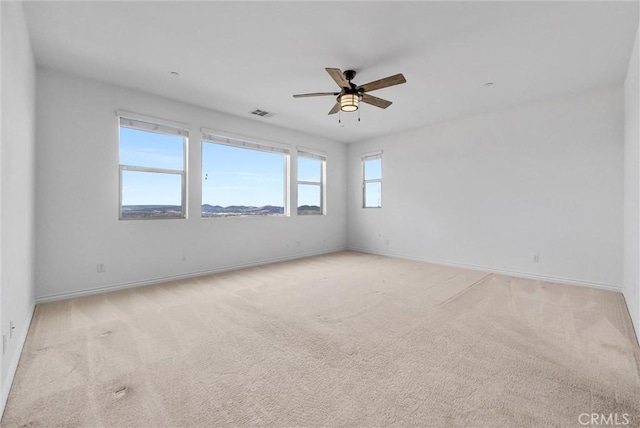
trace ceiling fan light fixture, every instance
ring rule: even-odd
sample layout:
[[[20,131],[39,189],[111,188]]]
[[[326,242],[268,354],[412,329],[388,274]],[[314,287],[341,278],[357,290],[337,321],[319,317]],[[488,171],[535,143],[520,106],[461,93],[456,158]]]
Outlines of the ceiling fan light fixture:
[[[348,112],[353,112],[359,109],[359,94],[348,93],[344,94],[340,97],[340,107],[341,111]]]

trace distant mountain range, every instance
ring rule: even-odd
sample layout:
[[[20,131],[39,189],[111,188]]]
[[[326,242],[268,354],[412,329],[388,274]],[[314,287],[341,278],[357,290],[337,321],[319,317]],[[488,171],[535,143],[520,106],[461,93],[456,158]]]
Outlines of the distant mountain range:
[[[182,206],[166,205],[126,205],[122,207],[122,218],[127,219],[161,218],[182,218]]]
[[[202,211],[203,215],[209,214],[210,216],[231,215],[280,215],[284,214],[284,208],[282,207],[268,205],[260,207],[250,206],[230,206],[224,207],[217,205],[213,206],[209,204],[202,204]]]
[[[314,214],[322,214],[321,209],[319,206],[315,206],[304,205],[297,207],[297,212],[299,215]]]
[[[219,217],[242,216],[263,216],[284,215],[284,207],[267,205],[259,207],[251,206],[230,206],[224,207],[217,205],[203,204],[201,210],[203,217]],[[122,218],[180,218],[182,215],[182,207],[173,205],[127,205],[122,207]],[[297,208],[297,214],[321,214],[320,207],[316,206],[303,205]]]
[[[151,212],[155,211],[170,212],[181,212],[182,208],[181,206],[169,205],[122,205],[122,212],[129,212],[133,211],[140,212]]]

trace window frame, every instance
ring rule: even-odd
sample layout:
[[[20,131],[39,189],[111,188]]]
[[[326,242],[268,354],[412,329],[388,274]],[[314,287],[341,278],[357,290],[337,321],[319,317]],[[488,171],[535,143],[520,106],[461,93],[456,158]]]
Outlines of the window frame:
[[[117,111],[118,125],[118,159],[119,183],[118,212],[119,220],[182,220],[188,218],[187,213],[187,181],[188,151],[189,131],[187,125],[155,118],[127,112]],[[178,217],[123,217],[123,181],[125,171],[143,172],[176,175],[181,176],[181,215]],[[182,170],[122,164],[120,162],[120,149],[121,145],[120,136],[120,131],[121,127],[165,135],[181,136],[183,140],[183,155]],[[129,122],[123,126],[123,121]]]
[[[361,166],[362,188],[362,208],[367,209],[373,209],[382,208],[382,204],[383,174],[383,156],[382,158],[383,151],[382,150],[378,151],[364,154],[361,155]],[[367,206],[366,193],[366,185],[370,183],[380,183],[380,201],[378,206]],[[366,179],[365,172],[365,165],[367,161],[377,160],[380,159],[380,178],[372,179]]]
[[[202,154],[205,143],[225,145],[243,149],[260,151],[264,152],[279,153],[284,156],[283,169],[283,215],[278,215],[256,216],[257,215],[233,216],[202,216],[202,187],[200,193],[200,219],[207,219],[251,218],[257,217],[284,218],[290,217],[290,208],[291,204],[290,189],[291,174],[290,170],[291,164],[291,148],[287,145],[281,144],[219,131],[206,128],[201,128],[201,161],[200,159],[201,172],[204,160]]]
[[[304,158],[318,160],[320,161],[320,182],[300,180],[299,177],[298,161],[296,164],[296,198],[297,196],[296,205],[296,215],[304,216],[311,215],[326,215],[326,173],[327,155],[321,152],[302,148],[298,148],[296,162],[300,157]],[[320,190],[320,212],[316,214],[309,213],[305,214],[301,214],[298,212],[299,206],[299,185],[310,185],[319,186]]]

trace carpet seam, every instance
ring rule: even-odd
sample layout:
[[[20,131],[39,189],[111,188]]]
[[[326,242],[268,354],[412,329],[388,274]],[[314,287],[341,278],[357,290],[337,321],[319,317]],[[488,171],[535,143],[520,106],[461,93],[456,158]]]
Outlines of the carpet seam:
[[[470,290],[470,289],[483,281],[490,276],[491,276],[495,275],[493,273],[489,273],[484,276],[478,280],[457,293],[449,298],[442,302],[437,305],[440,308],[444,307],[447,304],[452,300],[456,298]]]

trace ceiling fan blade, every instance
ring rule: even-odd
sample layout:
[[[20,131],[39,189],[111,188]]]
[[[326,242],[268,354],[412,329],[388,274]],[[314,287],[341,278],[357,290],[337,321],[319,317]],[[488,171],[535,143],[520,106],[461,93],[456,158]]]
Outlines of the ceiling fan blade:
[[[387,100],[376,97],[365,93],[366,94],[362,94],[362,96],[361,101],[368,104],[373,105],[380,108],[385,109],[390,106],[392,102]]]
[[[358,90],[363,90],[361,91],[367,92],[405,83],[407,81],[402,74],[397,74],[385,78],[370,82],[363,85],[358,86]]]
[[[298,94],[292,96],[295,98],[309,97],[322,96],[335,96],[339,95],[339,92],[324,92],[320,93],[314,93]]]
[[[329,112],[328,115],[337,114],[341,107],[340,102],[336,102],[336,103],[333,107]]]
[[[350,86],[348,82],[345,78],[341,70],[336,68],[325,68],[325,69],[328,73],[338,85],[339,87],[344,88],[350,88]]]

